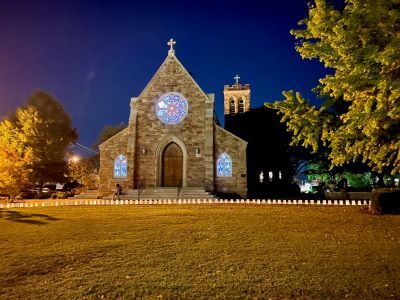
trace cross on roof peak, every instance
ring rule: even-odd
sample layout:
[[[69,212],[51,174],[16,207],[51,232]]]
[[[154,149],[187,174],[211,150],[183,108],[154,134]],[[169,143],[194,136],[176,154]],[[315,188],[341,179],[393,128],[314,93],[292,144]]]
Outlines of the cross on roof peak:
[[[239,83],[239,79],[240,79],[239,75],[237,75],[233,78],[236,80],[236,85],[240,84]]]
[[[169,44],[170,48],[168,53],[170,54],[174,54],[174,48],[173,48],[176,43],[176,42],[175,40],[171,38],[167,43],[168,46]]]

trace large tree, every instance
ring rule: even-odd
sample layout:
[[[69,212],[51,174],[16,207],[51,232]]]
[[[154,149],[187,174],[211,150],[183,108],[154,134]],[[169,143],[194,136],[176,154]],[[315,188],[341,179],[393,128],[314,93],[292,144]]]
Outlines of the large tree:
[[[316,0],[310,5],[308,17],[298,23],[302,28],[290,31],[298,41],[296,48],[303,59],[319,59],[329,71],[314,90],[324,101],[320,107],[313,106],[298,93],[291,91],[283,92],[286,100],[265,105],[279,110],[283,115],[282,119],[293,133],[292,144],[311,148],[315,153],[322,146],[327,148],[332,166],[341,166],[347,163],[361,160],[379,173],[385,172],[400,173],[400,2],[396,0],[346,0],[344,9],[339,11],[324,0]]]
[[[68,168],[66,158],[68,146],[76,141],[77,137],[77,133],[72,127],[70,117],[64,110],[61,104],[50,95],[42,91],[37,91],[32,94],[28,101],[27,105],[18,109],[9,119],[3,120],[0,124],[0,189],[12,195],[21,189],[27,182],[39,185],[40,193],[44,183],[49,181],[64,182],[67,178]]]
[[[54,97],[47,93],[42,91],[35,91],[28,100],[28,104],[24,109],[36,112],[36,117],[32,127],[26,128],[27,119],[18,118],[17,125],[23,132],[26,138],[26,145],[32,149],[32,154],[33,158],[31,168],[32,168],[31,181],[39,185],[40,190],[45,182],[52,181],[57,181],[61,182],[66,180],[66,175],[68,172],[66,157],[67,148],[76,141],[77,137],[76,131],[72,126],[70,117],[64,110],[62,106]]]

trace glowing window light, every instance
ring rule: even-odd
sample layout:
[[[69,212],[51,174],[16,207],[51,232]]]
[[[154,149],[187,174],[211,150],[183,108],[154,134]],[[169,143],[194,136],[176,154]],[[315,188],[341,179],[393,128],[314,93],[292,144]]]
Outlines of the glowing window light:
[[[180,123],[186,116],[188,112],[188,104],[186,99],[181,94],[174,92],[170,92],[161,96],[156,103],[156,115],[160,121],[165,124],[172,125]]]
[[[217,176],[220,177],[231,177],[232,175],[232,161],[230,157],[227,153],[223,152],[218,158],[217,163]]]
[[[117,178],[126,178],[127,176],[127,160],[125,156],[120,154],[114,162],[114,177]]]

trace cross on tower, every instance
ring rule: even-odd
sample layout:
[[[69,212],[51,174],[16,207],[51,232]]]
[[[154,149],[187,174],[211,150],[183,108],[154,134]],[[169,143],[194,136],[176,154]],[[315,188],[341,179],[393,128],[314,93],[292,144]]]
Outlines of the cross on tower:
[[[236,85],[240,84],[239,83],[239,79],[240,79],[239,75],[237,75],[233,78],[236,80]]]
[[[174,50],[174,48],[173,48],[176,43],[176,40],[175,42],[172,38],[167,42],[169,43],[167,43],[170,47],[169,51],[173,52]]]

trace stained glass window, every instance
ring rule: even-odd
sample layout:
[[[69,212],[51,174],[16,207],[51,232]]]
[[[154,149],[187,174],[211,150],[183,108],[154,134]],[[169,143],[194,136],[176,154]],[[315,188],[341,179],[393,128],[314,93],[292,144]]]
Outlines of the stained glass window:
[[[227,153],[223,153],[218,157],[217,164],[217,176],[220,177],[231,177],[232,175],[232,161],[230,157]]]
[[[166,124],[177,124],[181,122],[186,116],[188,111],[188,104],[186,99],[181,94],[174,92],[170,92],[161,96],[158,100],[156,104],[156,114],[160,121]]]
[[[117,178],[126,178],[127,176],[127,160],[125,156],[120,154],[114,162],[114,177]]]

